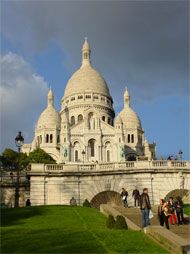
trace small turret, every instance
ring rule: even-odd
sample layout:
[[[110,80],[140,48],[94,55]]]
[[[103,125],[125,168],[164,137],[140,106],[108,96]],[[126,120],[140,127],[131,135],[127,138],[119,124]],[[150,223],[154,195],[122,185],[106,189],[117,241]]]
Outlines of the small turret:
[[[130,97],[127,87],[125,88],[124,99],[124,107],[130,107]]]
[[[48,107],[51,106],[53,107],[54,105],[54,96],[52,91],[50,87],[50,89],[48,93]]]
[[[89,44],[87,40],[87,37],[85,37],[85,39],[82,50],[82,66],[86,65],[90,65],[90,53],[91,53]]]

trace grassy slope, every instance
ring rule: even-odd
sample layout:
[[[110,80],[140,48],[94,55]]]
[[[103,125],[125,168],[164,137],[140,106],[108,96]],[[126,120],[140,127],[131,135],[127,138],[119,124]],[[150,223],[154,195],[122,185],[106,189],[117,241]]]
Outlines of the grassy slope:
[[[15,209],[2,209],[2,253],[144,253],[168,253],[153,242],[141,232],[136,232],[128,230],[110,230],[105,227],[105,217],[96,210],[95,209],[76,207],[54,206],[46,206],[42,207],[21,208]]]

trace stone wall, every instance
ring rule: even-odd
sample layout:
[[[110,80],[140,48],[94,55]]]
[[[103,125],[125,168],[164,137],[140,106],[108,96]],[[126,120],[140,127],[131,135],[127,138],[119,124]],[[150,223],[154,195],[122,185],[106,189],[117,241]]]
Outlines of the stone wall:
[[[152,205],[158,204],[160,198],[164,198],[171,191],[175,189],[190,189],[190,169],[188,166],[186,169],[173,167],[174,168],[166,168],[162,167],[158,168],[143,168],[145,169],[131,167],[122,169],[115,166],[113,171],[113,164],[110,164],[106,167],[101,165],[97,165],[97,169],[95,164],[85,165],[70,164],[66,165],[51,165],[47,166],[38,164],[39,165],[32,165],[32,169],[29,173],[31,177],[31,201],[33,205],[52,204],[64,204],[68,205],[70,203],[70,199],[73,197],[77,200],[78,204],[82,204],[85,199],[91,200],[99,193],[109,191],[120,193],[123,186],[129,193],[129,198],[128,196],[129,205],[133,205],[132,192],[136,186],[141,192],[145,186],[149,189],[149,194]],[[101,200],[101,195],[98,196]]]

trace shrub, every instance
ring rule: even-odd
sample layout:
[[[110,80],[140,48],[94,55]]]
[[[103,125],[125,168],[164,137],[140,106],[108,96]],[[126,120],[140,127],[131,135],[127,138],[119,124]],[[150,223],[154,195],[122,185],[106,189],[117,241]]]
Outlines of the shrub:
[[[114,227],[115,229],[115,223],[116,223],[113,216],[111,215],[109,215],[106,221],[106,224],[107,228],[113,229]]]
[[[83,207],[91,207],[91,206],[90,202],[86,199],[85,200],[83,203]]]
[[[118,229],[128,229],[128,227],[124,217],[119,215],[116,217],[115,228]]]

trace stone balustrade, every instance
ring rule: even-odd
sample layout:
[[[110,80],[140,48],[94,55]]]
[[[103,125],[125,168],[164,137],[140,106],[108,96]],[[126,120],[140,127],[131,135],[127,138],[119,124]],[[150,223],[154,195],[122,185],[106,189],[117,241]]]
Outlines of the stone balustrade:
[[[130,161],[114,163],[79,163],[57,164],[32,164],[31,171],[34,172],[45,172],[49,173],[53,172],[57,173],[66,172],[97,172],[110,171],[131,170],[141,170],[162,169],[173,170],[175,169],[190,170],[190,161],[172,161],[156,160],[154,161]]]

